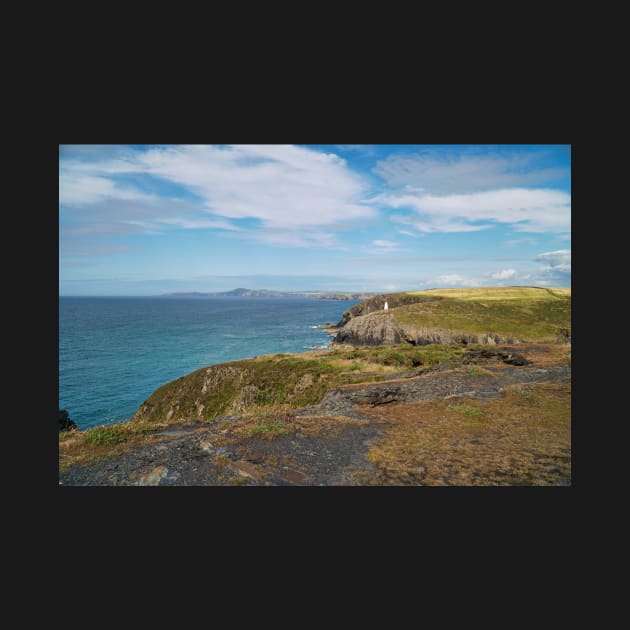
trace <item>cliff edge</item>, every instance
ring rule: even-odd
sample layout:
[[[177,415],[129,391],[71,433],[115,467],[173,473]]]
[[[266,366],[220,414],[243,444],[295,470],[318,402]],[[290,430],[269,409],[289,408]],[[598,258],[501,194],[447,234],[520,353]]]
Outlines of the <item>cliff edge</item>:
[[[435,290],[406,294],[383,294],[360,303],[344,312],[333,341],[337,344],[372,345],[407,343],[414,345],[441,344],[477,344],[488,345],[536,342],[541,343],[565,343],[571,340],[571,289],[551,289],[536,287],[506,287],[474,289]],[[387,301],[388,310],[383,309]]]

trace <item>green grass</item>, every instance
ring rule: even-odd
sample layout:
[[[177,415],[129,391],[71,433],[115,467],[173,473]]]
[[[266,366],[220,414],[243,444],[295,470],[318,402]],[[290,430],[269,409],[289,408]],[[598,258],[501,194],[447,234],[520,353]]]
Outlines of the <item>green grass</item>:
[[[271,420],[266,422],[262,422],[249,427],[248,431],[248,435],[252,437],[274,437],[278,435],[287,435],[289,431],[286,423],[280,420]]]
[[[479,409],[475,407],[464,405],[457,405],[452,407],[452,409],[469,417],[479,418],[483,417],[483,412]]]
[[[158,388],[142,405],[131,424],[139,420],[151,423],[171,423],[183,420],[209,421],[219,416],[254,408],[284,405],[295,408],[318,403],[328,390],[343,384],[379,381],[391,371],[415,369],[460,357],[466,348],[458,345],[430,345],[419,347],[403,345],[369,347],[353,350],[340,348],[316,355],[305,353],[301,355],[273,355],[221,364],[198,370]],[[113,435],[110,440],[124,439],[124,436]]]
[[[475,366],[473,366],[468,369],[468,374],[472,376],[481,376],[485,374],[486,374],[486,372],[479,368]]]
[[[391,310],[398,322],[405,327],[439,328],[476,334],[494,333],[523,340],[555,339],[561,329],[571,329],[571,300],[570,289],[548,289],[528,287],[504,287],[506,288],[450,289],[417,292],[413,295],[434,295],[440,299],[402,306]]]
[[[97,446],[108,446],[125,442],[145,433],[153,431],[156,427],[151,424],[139,422],[134,424],[124,423],[108,426],[102,426],[87,430],[80,434],[85,444]]]
[[[513,287],[490,287],[468,288],[444,289],[433,289],[422,291],[409,292],[409,295],[425,297],[440,297],[453,298],[466,301],[473,300],[499,300],[503,301],[508,300],[540,300],[559,299],[571,297],[571,288],[553,288],[531,287],[515,286]]]

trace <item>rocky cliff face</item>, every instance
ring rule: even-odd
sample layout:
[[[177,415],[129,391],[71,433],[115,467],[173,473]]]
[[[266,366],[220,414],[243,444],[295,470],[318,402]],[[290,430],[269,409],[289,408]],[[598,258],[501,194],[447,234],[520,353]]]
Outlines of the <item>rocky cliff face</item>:
[[[350,318],[333,339],[334,343],[357,345],[381,345],[407,343],[420,346],[429,344],[468,343],[491,345],[502,343],[515,343],[519,341],[511,336],[506,336],[491,332],[477,334],[438,328],[419,327],[399,324],[396,320],[394,314],[374,313],[369,315],[357,316]]]
[[[354,345],[373,345],[398,344],[409,340],[401,326],[398,324],[393,315],[379,314],[366,315],[351,318],[347,322],[333,339],[334,343],[342,343]]]

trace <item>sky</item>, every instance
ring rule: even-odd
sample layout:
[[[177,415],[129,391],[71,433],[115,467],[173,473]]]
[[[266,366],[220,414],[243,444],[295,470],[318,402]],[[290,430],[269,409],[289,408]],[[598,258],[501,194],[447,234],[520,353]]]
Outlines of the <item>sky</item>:
[[[449,287],[514,286],[569,287],[571,279],[571,145],[270,145],[59,145],[59,295],[155,295],[174,292],[217,292],[239,287],[290,291],[313,290],[387,292]]]

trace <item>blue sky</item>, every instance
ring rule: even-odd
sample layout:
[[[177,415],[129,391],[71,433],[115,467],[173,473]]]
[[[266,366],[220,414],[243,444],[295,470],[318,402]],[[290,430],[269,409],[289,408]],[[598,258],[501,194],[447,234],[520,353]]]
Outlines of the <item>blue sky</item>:
[[[59,286],[61,295],[150,295],[182,291],[222,291],[239,287],[287,290],[390,291],[450,287],[518,285],[570,286],[571,260],[571,198],[570,145],[61,145],[59,165]]]

